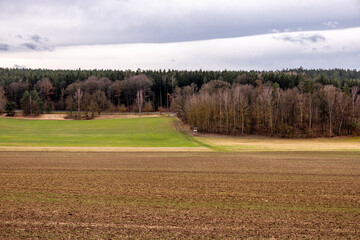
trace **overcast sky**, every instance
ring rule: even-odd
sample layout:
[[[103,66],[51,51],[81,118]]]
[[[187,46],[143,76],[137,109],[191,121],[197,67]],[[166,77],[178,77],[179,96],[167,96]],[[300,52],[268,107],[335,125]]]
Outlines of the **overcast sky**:
[[[58,68],[81,69],[97,68],[126,69],[179,69],[248,70],[252,69],[263,70],[272,70],[297,67],[314,68],[341,68],[360,69],[360,0],[275,0],[271,1],[265,0],[239,1],[231,0],[130,0],[64,0],[60,1],[48,0],[0,0],[0,67]]]

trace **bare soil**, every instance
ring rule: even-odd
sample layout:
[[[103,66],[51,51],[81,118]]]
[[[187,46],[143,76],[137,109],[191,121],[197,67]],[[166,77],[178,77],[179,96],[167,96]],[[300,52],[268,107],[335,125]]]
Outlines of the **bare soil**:
[[[99,116],[96,116],[96,119],[120,119],[137,118],[146,118],[151,117],[149,118],[156,117],[163,117],[166,115],[154,114],[123,114],[125,115],[119,114],[114,114],[106,115],[108,114],[103,114]]]
[[[0,239],[245,239],[357,239],[360,233],[360,152],[235,152],[228,153],[174,152],[0,152]]]
[[[19,119],[36,120],[72,120],[70,119],[66,119],[67,114],[43,114],[36,116],[24,116],[21,114],[17,113],[15,116],[11,117],[9,117],[3,114],[4,115],[0,115],[0,117],[6,118]]]
[[[72,120],[74,119],[67,118],[67,114],[56,113],[50,114],[43,114],[36,116],[24,116],[18,113],[15,116],[11,117],[9,117],[4,114],[0,115],[0,117],[9,118],[19,119],[36,120]],[[103,114],[99,116],[94,117],[96,118],[94,119],[122,119],[137,118],[158,117],[162,117],[165,115],[155,114]]]
[[[71,147],[67,146],[61,147],[63,146],[54,147],[56,146],[46,147],[40,147],[28,146],[30,147],[22,146],[0,146],[0,151],[7,152],[40,152],[90,152],[139,152],[205,152],[212,151],[211,149],[204,147]]]

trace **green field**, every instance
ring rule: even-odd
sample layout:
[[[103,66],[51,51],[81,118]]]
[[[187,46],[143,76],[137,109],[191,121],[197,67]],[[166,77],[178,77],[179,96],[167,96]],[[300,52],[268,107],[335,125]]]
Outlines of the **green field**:
[[[185,135],[178,132],[174,127],[174,119],[169,117],[155,117],[153,118],[114,119],[79,121],[43,120],[32,120],[18,119],[0,118],[0,146],[27,146],[34,147],[57,146],[88,147],[196,147],[200,146]]]

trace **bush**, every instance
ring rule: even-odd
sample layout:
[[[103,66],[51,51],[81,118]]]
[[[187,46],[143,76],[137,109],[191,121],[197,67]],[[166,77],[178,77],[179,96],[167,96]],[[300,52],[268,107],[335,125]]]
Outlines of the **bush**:
[[[14,116],[15,114],[16,107],[16,103],[14,102],[7,102],[6,105],[5,110],[7,114],[7,116]]]
[[[127,111],[127,107],[123,104],[121,104],[119,108],[119,111],[122,112],[126,112]]]
[[[139,112],[139,108],[138,108],[137,104],[134,104],[132,108],[132,112],[136,112],[134,113]]]
[[[143,110],[145,112],[150,112],[154,111],[154,109],[152,103],[149,101],[145,103]]]
[[[161,113],[159,114],[166,112],[170,112],[170,110],[168,108],[160,107],[159,106],[158,111]]]

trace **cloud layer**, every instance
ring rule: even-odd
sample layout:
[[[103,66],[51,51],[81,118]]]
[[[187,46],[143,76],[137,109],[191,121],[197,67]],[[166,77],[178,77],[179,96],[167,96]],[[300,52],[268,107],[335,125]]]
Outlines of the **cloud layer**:
[[[293,1],[283,0],[269,1],[265,0],[247,1],[219,0],[185,0],[181,1],[173,0],[107,0],[97,1],[65,0],[61,1],[49,0],[45,1],[41,0],[25,1],[27,0],[10,1],[0,0],[0,17],[1,31],[0,42],[15,47],[18,36],[25,36],[31,39],[33,44],[51,46],[65,46],[91,44],[146,43],[157,43],[191,41],[224,38],[231,38],[269,33],[273,30],[280,31],[296,31],[300,29],[307,31],[340,28],[358,27],[360,22],[360,2],[356,0],[344,0],[340,1],[332,0],[297,0]]]
[[[249,70],[253,69],[262,70],[271,70],[302,67],[309,68],[333,68],[337,67],[354,69],[358,67],[360,48],[360,28],[350,28],[352,29],[269,34],[236,38],[173,43],[151,44],[127,44],[105,45],[88,45],[65,47],[57,47],[53,51],[43,52],[9,52],[0,54],[0,66],[12,67],[16,64],[24,65],[33,68],[47,68],[56,69],[60,68],[71,69],[93,69],[97,68],[110,69],[188,69],[219,70],[223,69],[236,70]]]
[[[313,67],[338,67],[353,68],[360,52],[358,48],[359,41],[354,41],[359,33],[360,21],[360,2],[356,0],[296,0],[292,1],[284,0],[269,1],[265,0],[244,1],[222,0],[101,0],[64,0],[60,1],[52,0],[22,0],[12,1],[0,0],[0,67],[18,65],[31,67],[68,68],[140,68],[236,69],[241,68],[268,69],[304,66]]]

